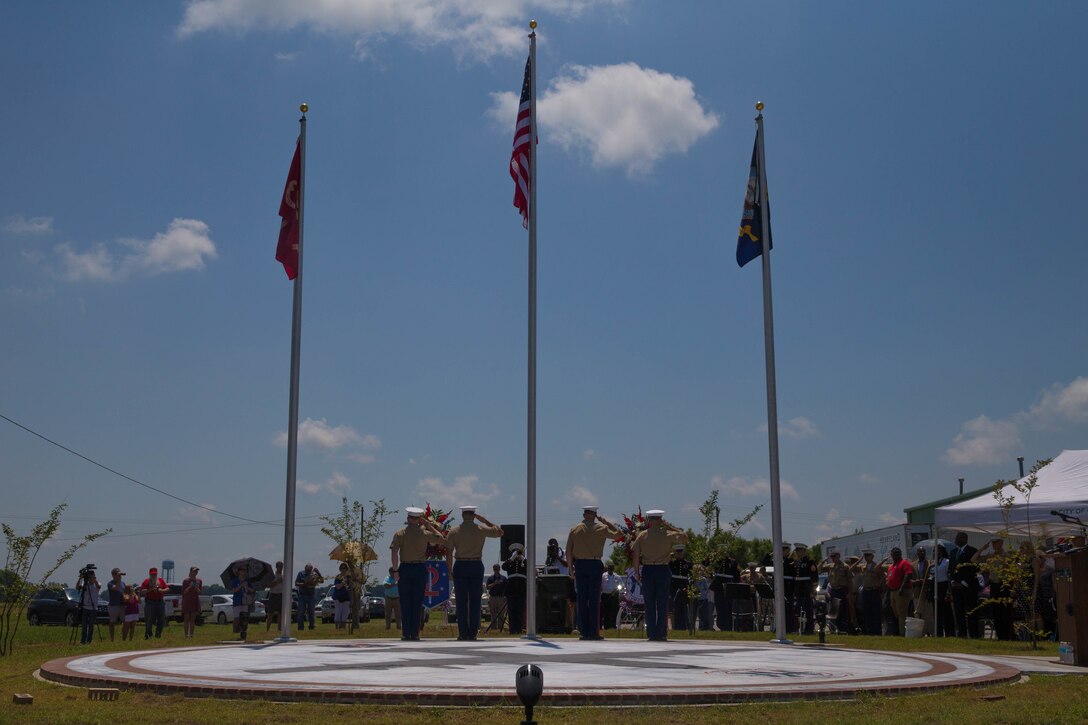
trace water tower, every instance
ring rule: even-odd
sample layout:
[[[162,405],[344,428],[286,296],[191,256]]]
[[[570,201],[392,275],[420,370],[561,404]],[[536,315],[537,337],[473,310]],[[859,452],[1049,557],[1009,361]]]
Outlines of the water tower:
[[[162,560],[162,577],[167,583],[174,581],[174,574],[175,562],[172,560]]]

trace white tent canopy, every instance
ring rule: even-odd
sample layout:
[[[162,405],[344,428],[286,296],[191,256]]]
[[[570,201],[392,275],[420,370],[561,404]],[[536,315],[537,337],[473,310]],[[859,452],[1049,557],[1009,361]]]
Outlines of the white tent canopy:
[[[1001,507],[991,492],[954,504],[936,508],[934,526],[941,530],[959,530],[995,533],[1007,530],[1008,535],[1041,538],[1082,533],[1080,526],[1063,522],[1059,517],[1051,515],[1052,510],[1088,522],[1088,450],[1066,450],[1038,472],[1037,485],[1028,499],[1009,485],[1003,491],[1003,495],[1012,497],[1013,503],[1006,522]]]

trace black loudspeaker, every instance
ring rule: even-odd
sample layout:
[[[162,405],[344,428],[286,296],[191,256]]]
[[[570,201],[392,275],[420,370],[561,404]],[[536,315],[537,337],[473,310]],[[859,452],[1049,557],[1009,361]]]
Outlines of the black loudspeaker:
[[[572,583],[567,575],[546,575],[536,577],[537,594],[536,599],[537,631],[546,634],[569,634],[572,630],[572,626],[569,620],[569,605]]]
[[[525,526],[522,524],[501,524],[504,533],[500,541],[501,548],[499,558],[503,561],[509,558],[512,552],[509,549],[509,545],[513,543],[519,543],[525,546]]]

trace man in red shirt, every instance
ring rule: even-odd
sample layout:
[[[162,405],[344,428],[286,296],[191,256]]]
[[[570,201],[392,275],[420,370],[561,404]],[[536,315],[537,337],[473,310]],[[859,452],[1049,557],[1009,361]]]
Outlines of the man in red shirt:
[[[140,589],[141,596],[144,600],[145,639],[149,639],[152,634],[153,624],[155,629],[154,636],[160,639],[165,623],[165,607],[164,594],[169,591],[165,581],[158,576],[158,570],[155,566],[149,569],[149,577],[142,582]]]
[[[887,573],[886,580],[887,587],[890,593],[890,601],[892,609],[898,623],[898,634],[902,637],[905,633],[905,623],[912,592],[913,567],[910,562],[902,557],[902,550],[898,547],[893,547],[890,552],[892,563]]]

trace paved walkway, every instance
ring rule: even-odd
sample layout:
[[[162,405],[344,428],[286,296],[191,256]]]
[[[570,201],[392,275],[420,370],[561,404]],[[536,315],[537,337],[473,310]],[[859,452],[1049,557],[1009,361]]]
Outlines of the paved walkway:
[[[538,642],[512,639],[463,642],[440,640],[405,642],[386,640],[311,641],[283,644],[231,645],[92,655],[53,660],[41,666],[44,679],[84,686],[106,686],[213,697],[459,705],[518,704],[513,688],[516,669],[527,662],[540,666],[544,676],[544,705],[658,705],[853,697],[858,691],[897,694],[1015,681],[1022,671],[1061,671],[1062,666],[1042,658],[985,657],[942,654],[898,653],[751,642],[711,642],[679,641],[662,643],[628,640],[589,642],[564,639]],[[1032,659],[1047,668],[1031,670]],[[1072,672],[1086,673],[1084,668],[1065,668]]]

